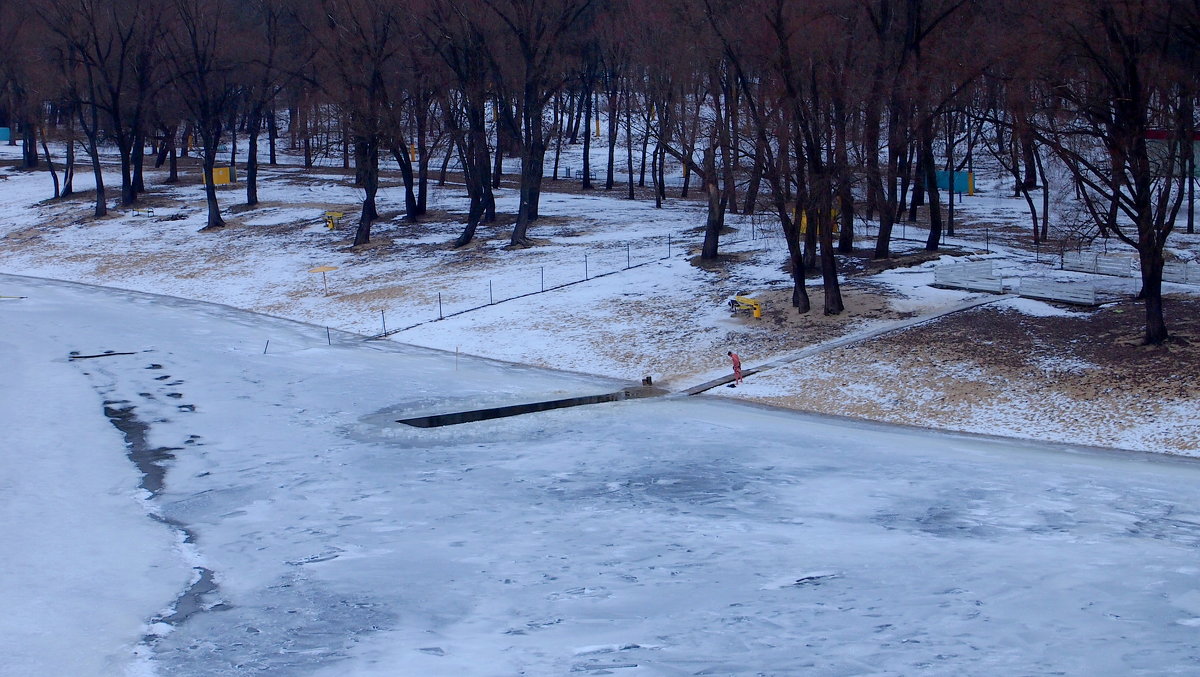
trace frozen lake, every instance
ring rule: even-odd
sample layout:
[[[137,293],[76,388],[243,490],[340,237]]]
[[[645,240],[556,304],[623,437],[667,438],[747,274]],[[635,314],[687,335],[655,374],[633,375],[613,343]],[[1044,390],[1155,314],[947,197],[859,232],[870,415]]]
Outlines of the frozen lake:
[[[6,378],[1,424],[14,435],[0,468],[4,543],[0,590],[10,609],[0,624],[1,674],[150,675],[730,675],[1195,674],[1200,667],[1200,464],[1182,459],[1073,449],[857,424],[700,398],[615,402],[427,430],[400,425],[394,418],[609,392],[622,384],[360,339],[221,306],[0,275],[0,293],[28,298],[0,301]],[[159,485],[135,465],[166,467]]]

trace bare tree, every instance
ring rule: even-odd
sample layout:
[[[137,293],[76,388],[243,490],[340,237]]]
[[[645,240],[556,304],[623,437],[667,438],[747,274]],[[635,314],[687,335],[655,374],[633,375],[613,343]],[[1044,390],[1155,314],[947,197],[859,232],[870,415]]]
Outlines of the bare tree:
[[[224,132],[229,108],[240,92],[237,80],[240,65],[232,56],[229,41],[232,31],[232,0],[171,0],[169,30],[161,43],[164,55],[174,72],[173,80],[189,113],[201,143],[202,161],[208,213],[207,224],[201,231],[209,231],[223,228],[225,224],[220,212],[213,175],[219,145]]]
[[[276,124],[274,102],[279,95],[297,76],[313,56],[296,21],[294,3],[283,0],[248,0],[237,6],[236,29],[243,54],[242,86],[246,112],[248,143],[246,167],[246,205],[252,206],[258,203],[258,144],[264,122],[268,123],[268,132],[273,133]]]
[[[465,228],[453,245],[460,248],[471,242],[480,222],[495,220],[495,200],[492,192],[490,157],[487,135],[487,110],[490,66],[485,50],[487,38],[481,29],[480,8],[459,6],[456,0],[436,0],[422,18],[421,27],[423,39],[430,49],[439,56],[445,68],[447,87],[442,93],[440,105],[460,159],[470,202]]]
[[[527,233],[530,223],[537,218],[548,137],[545,128],[546,108],[563,83],[561,61],[564,55],[563,43],[580,37],[579,28],[586,22],[593,0],[479,0],[491,11],[481,19],[496,22],[499,29],[492,39],[483,43],[490,61],[498,97],[503,101],[517,104],[521,120],[510,119],[508,127],[512,138],[519,141],[521,166],[520,196],[517,218],[510,240],[513,245],[530,245]],[[504,111],[513,111],[510,106],[504,105]]]
[[[1174,227],[1185,191],[1184,144],[1191,144],[1190,91],[1183,86],[1185,70],[1167,47],[1177,41],[1177,25],[1170,4],[1151,0],[1121,0],[1108,3],[1074,2],[1060,5],[1056,22],[1043,22],[1044,39],[1058,50],[1053,68],[1042,75],[1041,82],[1051,96],[1039,118],[1038,137],[1067,167],[1078,186],[1078,194],[1097,228],[1108,231],[1137,251],[1142,285],[1138,296],[1145,303],[1145,344],[1162,344],[1169,336],[1163,313],[1161,286],[1165,244]],[[1164,140],[1157,153],[1152,150],[1151,137]]]
[[[309,29],[319,47],[322,62],[328,69],[328,76],[320,83],[331,98],[339,102],[349,123],[349,129],[354,145],[358,176],[365,193],[354,244],[361,245],[369,242],[372,222],[379,217],[376,202],[379,185],[379,160],[381,151],[393,133],[391,126],[394,119],[391,109],[397,97],[394,92],[396,62],[403,53],[405,23],[401,22],[399,7],[367,0],[321,0],[321,13],[310,20]]]
[[[62,43],[62,53],[77,62],[84,72],[79,92],[84,106],[94,109],[104,117],[105,130],[118,148],[121,166],[121,205],[130,205],[136,201],[139,186],[135,174],[140,162],[145,131],[146,113],[151,97],[161,81],[158,72],[159,58],[155,50],[162,31],[162,4],[153,0],[130,0],[126,2],[101,2],[97,0],[47,0],[41,15]]]

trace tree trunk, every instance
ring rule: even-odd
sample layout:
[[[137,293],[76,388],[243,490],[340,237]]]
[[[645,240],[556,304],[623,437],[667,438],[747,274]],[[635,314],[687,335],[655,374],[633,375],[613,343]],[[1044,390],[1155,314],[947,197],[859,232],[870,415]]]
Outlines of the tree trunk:
[[[889,107],[888,134],[888,161],[883,186],[885,202],[880,210],[880,226],[873,255],[873,259],[885,259],[890,257],[890,242],[897,213],[898,198],[896,180],[899,169],[900,157],[905,151],[900,129],[901,117],[899,104],[894,103]]]
[[[551,179],[556,182],[559,178],[559,171],[562,145],[565,131],[561,97],[561,92],[557,92],[554,97],[553,114],[555,137],[555,146],[554,159]]]
[[[583,133],[582,179],[581,190],[590,190],[593,188],[590,177],[591,173],[590,155],[592,135],[587,127],[591,120],[592,110],[591,81],[589,76],[583,93],[584,105],[583,124],[584,128]]]
[[[263,118],[263,112],[261,107],[256,107],[250,114],[247,131],[248,139],[247,159],[245,164],[246,178],[246,206],[256,206],[259,202],[257,190],[258,154],[258,144]]]
[[[936,179],[936,165],[933,153],[933,125],[931,116],[922,122],[920,129],[921,137],[921,150],[918,163],[924,168],[920,175],[919,185],[924,183],[928,193],[928,206],[930,226],[929,233],[925,247],[926,251],[937,251],[942,235],[943,224],[940,203],[939,191]]]
[[[627,159],[628,173],[627,180],[628,190],[627,197],[630,201],[635,199],[634,178],[633,141],[632,118],[632,93],[628,87],[625,93],[626,102],[625,103]]]
[[[527,82],[524,89],[521,111],[522,115],[521,172],[519,205],[517,217],[509,244],[516,246],[529,246],[531,242],[526,235],[530,223],[538,218],[541,186],[546,148],[543,123],[544,113],[544,106],[539,85],[535,82]]]
[[[65,198],[74,193],[73,184],[76,157],[75,152],[75,136],[74,119],[68,116],[65,158],[65,165],[63,175],[63,182],[60,197]]]
[[[136,194],[133,183],[132,174],[132,145],[119,144],[118,148],[120,159],[121,183],[121,196],[120,201],[122,206],[128,206],[133,205],[136,201]]]
[[[95,183],[95,204],[94,215],[97,219],[107,215],[106,195],[98,146],[99,134],[98,114],[96,108],[93,104],[89,106],[90,112],[91,124],[89,125],[82,108],[78,112],[79,121],[87,140],[85,144],[91,162]]]
[[[133,149],[134,154],[133,161],[133,172],[132,181],[135,198],[139,194],[146,192],[144,177],[145,151],[145,133],[139,124],[138,129],[134,136]]]
[[[429,108],[428,103],[423,97],[416,112],[416,143],[417,165],[417,200],[415,216],[419,217],[427,213],[427,207],[430,153],[428,146],[428,114]]]
[[[607,131],[608,135],[607,142],[607,160],[605,190],[612,190],[615,184],[615,157],[617,141],[619,120],[618,101],[618,91],[608,91],[608,118]]]
[[[369,243],[372,223],[378,218],[376,202],[379,180],[379,139],[374,137],[366,138],[360,137],[355,139],[356,148],[360,146],[364,149],[363,161],[365,165],[364,186],[365,195],[358,225],[355,235],[353,246],[363,245]]]
[[[715,144],[711,143],[703,152],[703,159],[705,175],[704,184],[708,206],[704,240],[700,259],[708,261],[716,260],[718,256],[719,237],[722,225],[721,193],[717,178],[715,157],[717,151]]]
[[[918,138],[918,142],[909,145],[903,173],[903,183],[906,190],[911,183],[911,198],[909,202],[907,221],[915,223],[918,219],[918,208],[926,203],[926,193],[927,185],[924,173],[923,145]]]
[[[278,126],[276,109],[273,100],[268,113],[269,117],[268,124],[269,158],[269,162],[270,166],[277,166],[277,160]]]
[[[754,215],[757,211],[757,204],[764,168],[765,157],[763,148],[761,142],[756,142],[755,148],[754,163],[751,169],[750,175],[744,200],[744,213],[748,215]]]
[[[221,216],[213,176],[213,172],[216,162],[217,144],[216,140],[206,138],[203,151],[203,172],[208,213],[207,224],[200,232],[212,231],[223,228],[225,224]]]
[[[172,184],[178,182],[178,156],[176,151],[176,147],[173,143],[169,151],[169,173],[165,183]]]
[[[414,222],[417,218],[418,205],[415,192],[414,177],[409,147],[404,140],[394,140],[390,149],[400,168],[405,188],[406,219]]]
[[[503,158],[507,145],[503,128],[499,118],[498,111],[494,103],[493,109],[494,111],[494,125],[496,132],[496,141],[494,149],[493,166],[490,185],[494,189],[498,189],[501,184],[501,179],[503,175]]]
[[[664,194],[660,182],[658,166],[660,154],[661,140],[653,151],[651,158],[651,169],[652,189],[654,193],[656,209],[661,208]]]
[[[1161,247],[1155,246],[1153,234],[1142,236],[1139,245],[1139,259],[1142,287],[1138,297],[1144,301],[1145,311],[1145,327],[1144,344],[1149,345],[1162,345],[1169,337],[1164,317],[1161,290],[1164,259]]]
[[[43,129],[40,137],[41,145],[47,167],[52,179],[53,185],[53,198],[57,199],[61,196],[59,179],[46,141],[46,135]]]
[[[22,151],[23,160],[22,167],[25,169],[34,169],[38,167],[40,162],[37,144],[37,127],[30,121],[26,121],[23,125],[23,153]]]
[[[844,311],[844,305],[840,290],[833,239],[833,223],[831,189],[827,178],[821,182],[826,184],[820,191],[817,213],[815,223],[810,223],[810,228],[817,228],[820,247],[820,258],[824,292],[824,307],[823,311],[825,315],[837,315]]]

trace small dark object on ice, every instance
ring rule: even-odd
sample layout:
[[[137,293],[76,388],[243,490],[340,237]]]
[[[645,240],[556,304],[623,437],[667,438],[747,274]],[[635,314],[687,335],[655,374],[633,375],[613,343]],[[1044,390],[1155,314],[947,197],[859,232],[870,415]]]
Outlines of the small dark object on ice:
[[[735,388],[737,387],[736,384],[731,384],[733,383],[729,384],[725,387],[731,388]]]

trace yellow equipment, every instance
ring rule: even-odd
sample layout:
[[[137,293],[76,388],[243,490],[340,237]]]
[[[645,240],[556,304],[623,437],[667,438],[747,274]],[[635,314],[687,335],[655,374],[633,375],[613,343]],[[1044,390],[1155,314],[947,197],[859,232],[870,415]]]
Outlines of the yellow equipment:
[[[746,296],[739,295],[728,301],[729,306],[734,313],[742,311],[751,312],[754,318],[759,319],[762,317],[762,305],[760,301]]]
[[[213,173],[213,185],[222,185],[236,183],[236,170],[230,167],[214,167],[212,171]],[[207,182],[202,172],[202,181]]]
[[[324,223],[329,230],[334,230],[339,224],[339,220],[344,217],[344,212],[326,211],[324,214]]]

